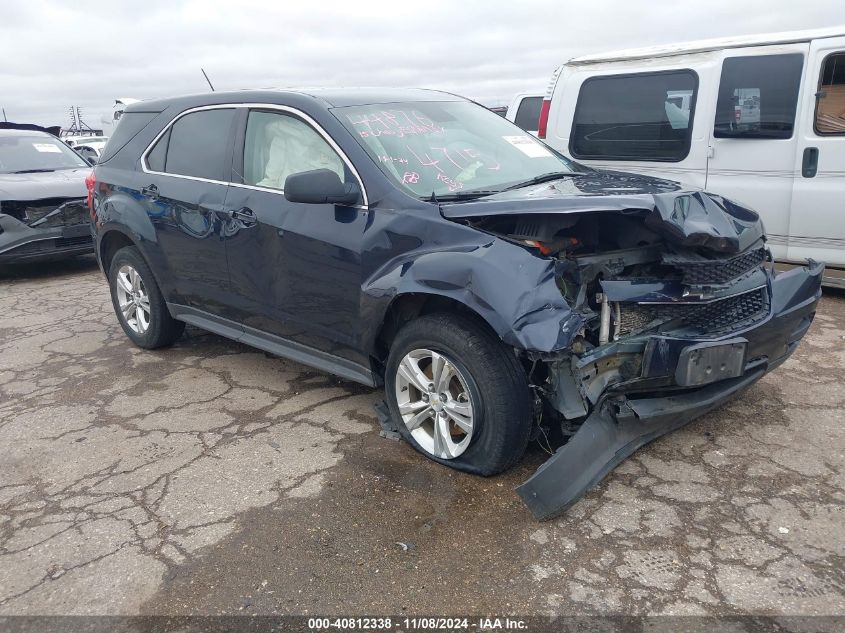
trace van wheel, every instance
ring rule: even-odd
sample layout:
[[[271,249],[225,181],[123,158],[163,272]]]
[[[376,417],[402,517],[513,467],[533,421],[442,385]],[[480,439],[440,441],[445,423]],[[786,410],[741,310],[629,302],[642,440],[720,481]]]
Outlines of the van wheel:
[[[117,316],[122,328],[128,337],[138,346],[148,350],[170,345],[181,336],[185,326],[184,322],[173,319],[168,310],[165,302],[149,267],[135,246],[127,246],[117,251],[112,260],[109,270],[109,279],[112,302]]]
[[[437,314],[422,317],[410,322],[399,331],[392,344],[386,367],[385,382],[388,405],[401,435],[417,450],[433,460],[459,470],[486,476],[502,472],[516,463],[524,453],[533,421],[530,392],[525,372],[512,352],[473,319],[457,314]]]

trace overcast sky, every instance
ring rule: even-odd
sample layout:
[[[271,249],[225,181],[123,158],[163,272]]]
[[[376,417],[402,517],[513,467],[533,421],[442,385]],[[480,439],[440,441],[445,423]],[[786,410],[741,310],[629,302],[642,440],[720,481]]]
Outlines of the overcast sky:
[[[11,121],[69,125],[68,107],[79,105],[88,124],[98,128],[101,114],[110,114],[115,97],[149,98],[208,90],[199,68],[205,68],[217,90],[278,86],[391,86],[440,88],[468,96],[489,105],[505,104],[514,92],[544,89],[555,66],[571,57],[592,52],[702,38],[831,26],[845,23],[845,0],[615,0],[576,2],[530,0],[441,2],[437,0],[313,0],[309,2],[282,1],[148,0],[141,2],[68,2],[44,0],[2,0],[0,14],[0,104]]]

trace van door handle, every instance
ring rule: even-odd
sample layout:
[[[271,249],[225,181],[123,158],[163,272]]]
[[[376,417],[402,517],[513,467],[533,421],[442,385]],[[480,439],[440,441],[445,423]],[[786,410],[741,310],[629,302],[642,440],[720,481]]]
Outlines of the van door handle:
[[[811,178],[815,177],[817,173],[819,152],[818,148],[814,147],[806,147],[803,152],[802,169],[802,176],[806,178]]]
[[[159,196],[158,188],[155,184],[151,184],[151,185],[141,188],[140,193],[144,196],[153,199],[157,199]]]
[[[231,212],[231,217],[236,220],[240,221],[243,226],[254,226],[257,222],[257,217],[254,211],[247,207],[242,208]]]

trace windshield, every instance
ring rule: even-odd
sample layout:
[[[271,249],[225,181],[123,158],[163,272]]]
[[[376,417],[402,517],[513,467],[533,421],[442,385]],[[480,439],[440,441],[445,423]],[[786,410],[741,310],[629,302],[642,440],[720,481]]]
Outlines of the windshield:
[[[89,166],[79,155],[59,140],[48,136],[32,135],[34,136],[0,135],[0,173],[19,173],[62,170]]]
[[[577,170],[576,164],[561,157],[521,129],[485,108],[473,103],[461,102],[417,102],[380,104],[334,108],[333,112],[354,135],[383,171],[416,196],[447,198],[454,194],[477,192],[490,193],[555,172],[571,173]]]

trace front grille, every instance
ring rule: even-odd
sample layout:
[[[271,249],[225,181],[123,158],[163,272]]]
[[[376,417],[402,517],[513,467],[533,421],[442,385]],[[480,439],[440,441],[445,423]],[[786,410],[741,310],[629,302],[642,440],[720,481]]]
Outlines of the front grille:
[[[767,307],[766,288],[760,289],[702,305],[678,305],[662,306],[657,310],[658,314],[665,311],[665,315],[682,319],[685,324],[702,332],[713,333],[730,330],[735,326],[749,322],[755,322],[757,317],[764,317]]]
[[[644,304],[634,305],[620,304],[619,334],[624,335],[643,328],[652,323],[666,323],[679,320],[681,326],[690,328],[701,334],[717,335],[730,332],[753,324],[765,318],[768,312],[768,297],[766,287],[705,304],[686,303],[651,305]]]
[[[683,283],[690,285],[706,285],[723,284],[736,278],[762,265],[765,260],[765,249],[761,247],[729,258],[709,259],[703,257],[696,259],[673,255],[666,255],[663,260],[665,264],[669,264],[680,270],[683,276]]]
[[[89,234],[76,237],[68,238],[59,238],[55,240],[55,244],[56,248],[63,248],[81,245],[93,244],[93,239]]]
[[[34,254],[49,254],[51,251],[79,246],[93,245],[93,241],[90,235],[68,238],[43,239],[26,243],[5,252],[15,256]]]

